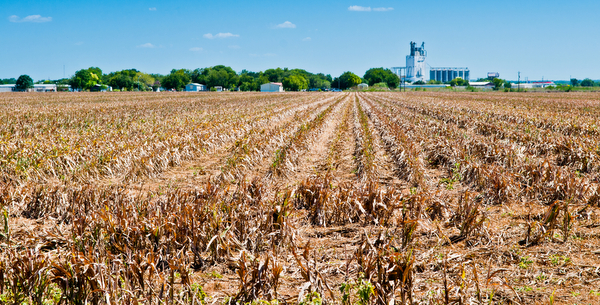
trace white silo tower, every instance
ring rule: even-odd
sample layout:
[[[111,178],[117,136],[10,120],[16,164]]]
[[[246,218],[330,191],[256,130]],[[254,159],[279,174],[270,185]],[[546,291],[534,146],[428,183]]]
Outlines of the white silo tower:
[[[411,50],[410,55],[406,56],[406,80],[410,82],[425,81],[426,70],[426,66],[425,62],[427,54],[426,50],[424,48],[424,41],[420,47],[416,47],[416,42],[410,42]]]

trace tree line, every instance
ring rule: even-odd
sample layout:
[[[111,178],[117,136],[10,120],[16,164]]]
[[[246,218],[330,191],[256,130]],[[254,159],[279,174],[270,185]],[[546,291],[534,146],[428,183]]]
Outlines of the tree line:
[[[355,74],[348,71],[334,78],[330,74],[312,73],[302,69],[275,68],[259,72],[244,70],[238,73],[230,67],[221,65],[211,67],[192,69],[172,69],[168,75],[144,73],[136,69],[127,69],[106,74],[98,67],[92,67],[76,71],[72,77],[52,81],[48,80],[39,83],[53,83],[59,85],[68,85],[77,90],[100,90],[105,89],[109,86],[116,90],[127,91],[150,91],[158,88],[179,90],[183,90],[186,85],[192,83],[197,83],[205,85],[209,88],[220,86],[228,90],[253,91],[260,91],[260,86],[265,83],[276,82],[282,83],[285,91],[299,91],[313,88],[318,89],[327,89],[334,88],[343,90],[354,87],[361,83],[394,89],[398,86],[400,79],[391,70],[382,68],[373,68],[368,70],[362,78]],[[0,80],[4,83],[17,83],[15,79]]]

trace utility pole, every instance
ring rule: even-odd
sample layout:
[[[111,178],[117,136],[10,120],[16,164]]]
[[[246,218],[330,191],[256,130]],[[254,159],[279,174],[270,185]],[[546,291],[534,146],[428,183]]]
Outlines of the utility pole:
[[[518,73],[518,92],[520,92],[520,70]]]

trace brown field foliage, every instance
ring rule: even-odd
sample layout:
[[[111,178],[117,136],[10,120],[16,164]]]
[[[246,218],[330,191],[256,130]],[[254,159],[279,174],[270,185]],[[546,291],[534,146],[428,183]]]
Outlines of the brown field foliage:
[[[0,304],[417,304],[600,304],[600,95],[595,93],[462,93],[458,92],[300,93],[235,93],[8,93],[0,95]]]

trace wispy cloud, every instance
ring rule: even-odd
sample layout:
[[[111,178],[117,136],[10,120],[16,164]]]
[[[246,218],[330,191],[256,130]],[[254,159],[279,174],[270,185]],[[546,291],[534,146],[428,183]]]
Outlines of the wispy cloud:
[[[302,41],[310,41],[311,39],[311,37],[305,37],[307,38],[303,38]]]
[[[203,48],[199,47],[193,47],[189,49],[190,51],[195,52],[199,52],[203,51]]]
[[[149,10],[151,11],[155,11],[158,9],[155,7],[150,7]]]
[[[229,32],[227,33],[219,33],[214,35],[210,33],[204,34],[203,37],[209,39],[222,38],[220,39],[226,38],[239,37],[239,35],[230,33]]]
[[[373,8],[373,11],[383,12],[387,11],[391,11],[395,9],[391,7],[384,8],[386,7],[380,7],[378,8]]]
[[[240,49],[240,46],[238,45],[232,45],[228,46],[230,49]]]
[[[373,11],[382,12],[394,10],[394,8],[390,7],[378,7],[376,8],[366,7],[354,5],[355,6],[351,6],[347,9],[350,11],[370,12]]]
[[[265,53],[264,56],[267,57],[273,57],[278,55],[274,53],[273,53]]]
[[[365,7],[354,5],[355,6],[351,6],[347,9],[350,11],[371,11],[371,8],[369,7]]]
[[[84,44],[84,42],[76,42],[75,44],[76,46],[80,46]]]
[[[284,21],[286,22],[277,25],[273,28],[279,29],[286,28],[296,28],[296,25],[292,23],[289,21]]]
[[[40,15],[32,15],[22,18],[17,17],[19,16],[13,15],[9,17],[9,21],[18,23],[19,22],[30,22],[39,23],[48,22],[52,21],[52,17],[43,17]]]
[[[156,48],[154,47],[156,46],[151,43],[144,43],[146,44],[139,45],[136,47],[143,48]]]

